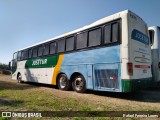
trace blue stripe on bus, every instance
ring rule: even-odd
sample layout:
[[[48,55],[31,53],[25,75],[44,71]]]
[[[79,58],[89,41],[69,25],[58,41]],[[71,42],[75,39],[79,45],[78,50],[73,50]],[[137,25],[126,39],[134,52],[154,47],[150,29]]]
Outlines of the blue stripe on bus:
[[[69,79],[74,72],[78,72],[82,74],[85,78],[87,85],[87,89],[102,90],[104,91],[105,89],[101,88],[98,88],[95,83],[96,83],[94,70],[97,69],[108,70],[117,69],[118,71],[118,85],[119,83],[118,91],[122,90],[121,89],[121,84],[120,80],[121,76],[120,63],[120,45],[115,45],[117,46],[113,46],[100,48],[90,50],[82,51],[66,54],[65,53],[61,68],[61,72],[64,72],[67,76]],[[92,76],[92,72],[93,70],[93,74]],[[106,91],[108,91],[108,89],[107,88]],[[112,92],[112,89],[111,90]]]

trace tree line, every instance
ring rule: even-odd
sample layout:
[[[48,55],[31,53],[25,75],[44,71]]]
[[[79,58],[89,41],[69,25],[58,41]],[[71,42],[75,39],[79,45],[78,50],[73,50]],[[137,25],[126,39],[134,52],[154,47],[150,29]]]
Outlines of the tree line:
[[[0,69],[7,70],[9,70],[9,68],[7,64],[1,63],[0,64]]]
[[[10,69],[7,64],[0,63],[0,74],[3,74],[10,75],[11,73]]]

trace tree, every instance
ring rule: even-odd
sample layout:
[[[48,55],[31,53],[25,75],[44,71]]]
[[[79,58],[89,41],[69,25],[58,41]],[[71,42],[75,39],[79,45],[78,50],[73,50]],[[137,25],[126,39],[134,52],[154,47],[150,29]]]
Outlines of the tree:
[[[8,70],[8,65],[3,63],[0,63],[0,69],[4,69]]]

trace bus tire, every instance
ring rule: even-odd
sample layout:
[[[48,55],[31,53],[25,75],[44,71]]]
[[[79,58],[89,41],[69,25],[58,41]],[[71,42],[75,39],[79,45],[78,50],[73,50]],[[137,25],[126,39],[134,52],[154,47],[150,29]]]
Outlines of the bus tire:
[[[75,91],[79,93],[84,93],[86,90],[86,83],[85,78],[81,75],[79,75],[75,77],[72,83],[72,86],[74,90]]]
[[[23,82],[22,79],[22,75],[19,73],[17,78],[18,82],[18,83],[22,83]]]
[[[68,80],[66,75],[65,74],[61,74],[59,75],[57,81],[58,79],[58,88],[61,90],[67,91],[68,90],[72,87],[71,86],[70,80]]]

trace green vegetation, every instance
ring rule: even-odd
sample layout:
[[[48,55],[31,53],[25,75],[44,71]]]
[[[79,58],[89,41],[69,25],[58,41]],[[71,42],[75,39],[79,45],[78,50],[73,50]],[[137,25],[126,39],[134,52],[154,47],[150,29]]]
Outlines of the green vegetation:
[[[7,64],[4,64],[0,63],[0,74],[4,74],[8,75],[12,73],[11,72]]]
[[[82,100],[75,99],[71,98],[63,98],[63,96],[59,96],[59,97],[55,95],[53,90],[46,91],[49,89],[53,89],[51,88],[43,88],[39,86],[37,86],[26,84],[19,84],[14,82],[4,81],[0,81],[0,109],[3,110],[38,110],[45,111],[64,110],[96,110],[96,107],[92,107],[87,104],[86,101]],[[53,92],[50,92],[51,91]]]
[[[0,69],[4,69],[8,70],[9,69],[7,64],[0,63]]]
[[[23,83],[22,84],[18,83],[16,82],[18,81],[11,80],[11,76],[4,75],[0,75],[0,110],[3,111],[58,111],[159,111],[160,109],[160,93],[159,89],[134,93],[128,94],[117,93],[103,92],[97,92],[89,91],[86,93],[82,94],[71,91],[61,91],[57,89],[53,86],[48,85]],[[82,120],[85,118],[75,118],[77,117],[73,118],[76,120]],[[97,118],[96,119],[102,120],[105,118]]]

